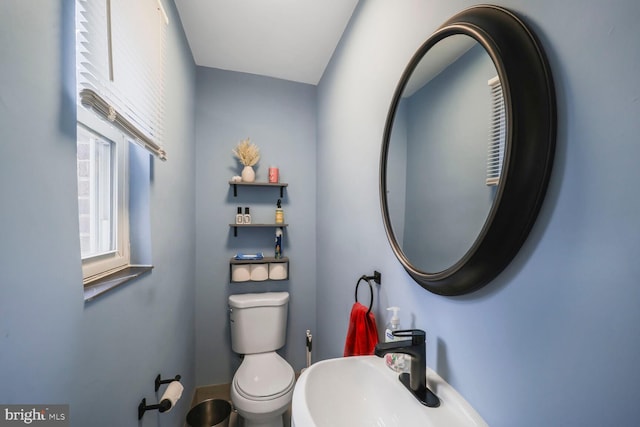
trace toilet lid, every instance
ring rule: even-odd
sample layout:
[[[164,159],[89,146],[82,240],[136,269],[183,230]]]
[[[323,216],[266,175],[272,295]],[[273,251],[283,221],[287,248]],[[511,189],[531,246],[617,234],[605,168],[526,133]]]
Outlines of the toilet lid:
[[[292,367],[281,357],[276,352],[268,353],[249,355],[245,355],[244,359],[234,377],[234,381],[237,391],[245,397],[253,400],[272,399],[277,397],[289,391],[293,385],[295,377]]]

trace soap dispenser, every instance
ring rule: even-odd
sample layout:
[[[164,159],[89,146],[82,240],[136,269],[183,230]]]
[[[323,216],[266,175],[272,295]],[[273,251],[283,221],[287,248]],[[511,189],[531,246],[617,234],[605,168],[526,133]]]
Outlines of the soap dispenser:
[[[244,222],[244,217],[242,213],[242,209],[241,207],[237,207],[237,213],[235,219],[235,223],[238,224],[243,224]]]
[[[388,307],[387,310],[392,312],[392,316],[385,329],[385,342],[391,342],[403,339],[393,335],[393,332],[401,329],[398,315],[399,307]],[[405,355],[398,353],[389,353],[385,355],[385,361],[388,367],[397,372],[403,371],[405,367]]]
[[[275,213],[275,223],[278,224],[283,224],[284,222],[284,214],[283,210],[281,206],[281,199],[277,199],[277,207]]]

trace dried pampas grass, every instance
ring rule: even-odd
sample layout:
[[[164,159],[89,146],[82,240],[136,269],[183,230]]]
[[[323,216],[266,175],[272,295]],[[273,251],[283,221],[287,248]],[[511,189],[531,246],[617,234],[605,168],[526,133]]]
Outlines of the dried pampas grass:
[[[251,143],[249,137],[239,143],[236,148],[232,150],[233,154],[237,157],[240,163],[245,166],[254,166],[259,161],[260,157],[259,148],[255,144]]]

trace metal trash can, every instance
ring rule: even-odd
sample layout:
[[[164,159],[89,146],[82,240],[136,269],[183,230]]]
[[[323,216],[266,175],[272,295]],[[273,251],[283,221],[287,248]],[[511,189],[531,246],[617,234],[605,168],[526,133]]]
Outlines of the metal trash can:
[[[208,399],[198,404],[189,411],[187,415],[187,424],[191,427],[228,427],[231,410],[231,405],[228,401],[220,399]]]

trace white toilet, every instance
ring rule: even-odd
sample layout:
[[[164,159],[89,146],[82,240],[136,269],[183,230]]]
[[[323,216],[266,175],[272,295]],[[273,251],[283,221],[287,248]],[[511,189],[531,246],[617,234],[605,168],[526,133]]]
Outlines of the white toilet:
[[[275,351],[285,345],[287,315],[289,294],[285,292],[269,292],[229,296],[230,322],[232,348],[234,352],[244,355],[244,359],[235,374],[232,382],[230,394],[234,406],[244,421],[244,427],[283,427],[283,415],[291,402],[295,380],[294,369]]]

